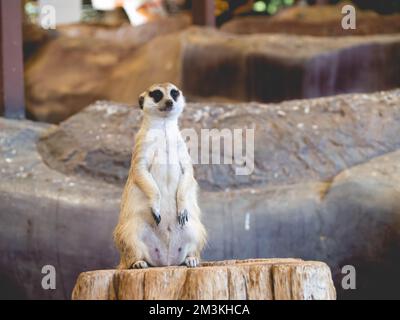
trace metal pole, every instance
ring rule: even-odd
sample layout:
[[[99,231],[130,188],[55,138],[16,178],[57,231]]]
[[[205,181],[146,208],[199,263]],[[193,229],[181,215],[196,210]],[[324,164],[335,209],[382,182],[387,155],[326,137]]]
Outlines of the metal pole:
[[[193,24],[203,26],[207,26],[214,27],[216,23],[215,14],[215,1],[213,0],[193,0],[192,3],[192,8]]]
[[[22,9],[21,0],[0,0],[0,115],[10,118],[25,118],[24,92],[23,65],[23,51],[22,28]]]

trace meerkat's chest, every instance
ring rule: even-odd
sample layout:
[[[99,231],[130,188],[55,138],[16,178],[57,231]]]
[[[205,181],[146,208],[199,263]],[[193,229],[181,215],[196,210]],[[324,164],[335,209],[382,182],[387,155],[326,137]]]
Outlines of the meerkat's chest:
[[[182,173],[179,157],[178,143],[176,135],[168,134],[168,133],[156,137],[153,141],[152,150],[153,148],[153,154],[150,165],[149,164],[150,171],[159,188],[161,193],[167,193],[176,192],[180,177]]]

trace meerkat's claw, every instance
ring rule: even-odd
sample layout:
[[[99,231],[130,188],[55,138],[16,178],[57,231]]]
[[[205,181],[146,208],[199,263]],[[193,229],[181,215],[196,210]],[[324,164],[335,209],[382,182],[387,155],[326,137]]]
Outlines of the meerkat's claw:
[[[188,257],[185,259],[185,263],[187,267],[193,268],[198,266],[199,264],[199,259],[196,257]]]
[[[147,262],[141,260],[139,261],[138,261],[132,264],[131,268],[134,269],[141,269],[148,268],[148,266]]]
[[[151,211],[154,218],[158,226],[161,220],[161,216],[159,212],[159,211],[153,208],[151,208]]]
[[[181,226],[184,226],[185,223],[188,222],[188,211],[185,209],[179,213],[178,216],[178,221]]]

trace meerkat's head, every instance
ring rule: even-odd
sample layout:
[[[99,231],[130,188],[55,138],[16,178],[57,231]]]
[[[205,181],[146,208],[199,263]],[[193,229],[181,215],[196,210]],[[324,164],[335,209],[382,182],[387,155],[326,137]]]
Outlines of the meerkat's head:
[[[185,100],[183,96],[181,91],[174,85],[170,83],[164,83],[162,84],[157,84],[153,85],[147,90],[139,96],[139,105],[145,114],[150,115],[155,117],[168,118],[176,117],[180,115],[184,108],[185,104]]]

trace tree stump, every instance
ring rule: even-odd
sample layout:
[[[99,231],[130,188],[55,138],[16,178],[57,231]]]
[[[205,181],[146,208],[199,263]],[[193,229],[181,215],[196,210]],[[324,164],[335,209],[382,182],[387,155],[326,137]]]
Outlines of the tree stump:
[[[86,272],[80,274],[72,294],[72,300],[171,300],[179,299],[188,300],[261,300],[331,300],[336,299],[336,293],[329,268],[325,263],[312,261],[305,261],[298,259],[252,259],[248,260],[232,260],[212,262],[203,262],[200,267],[191,269],[184,266],[141,269],[142,270],[105,270]]]

